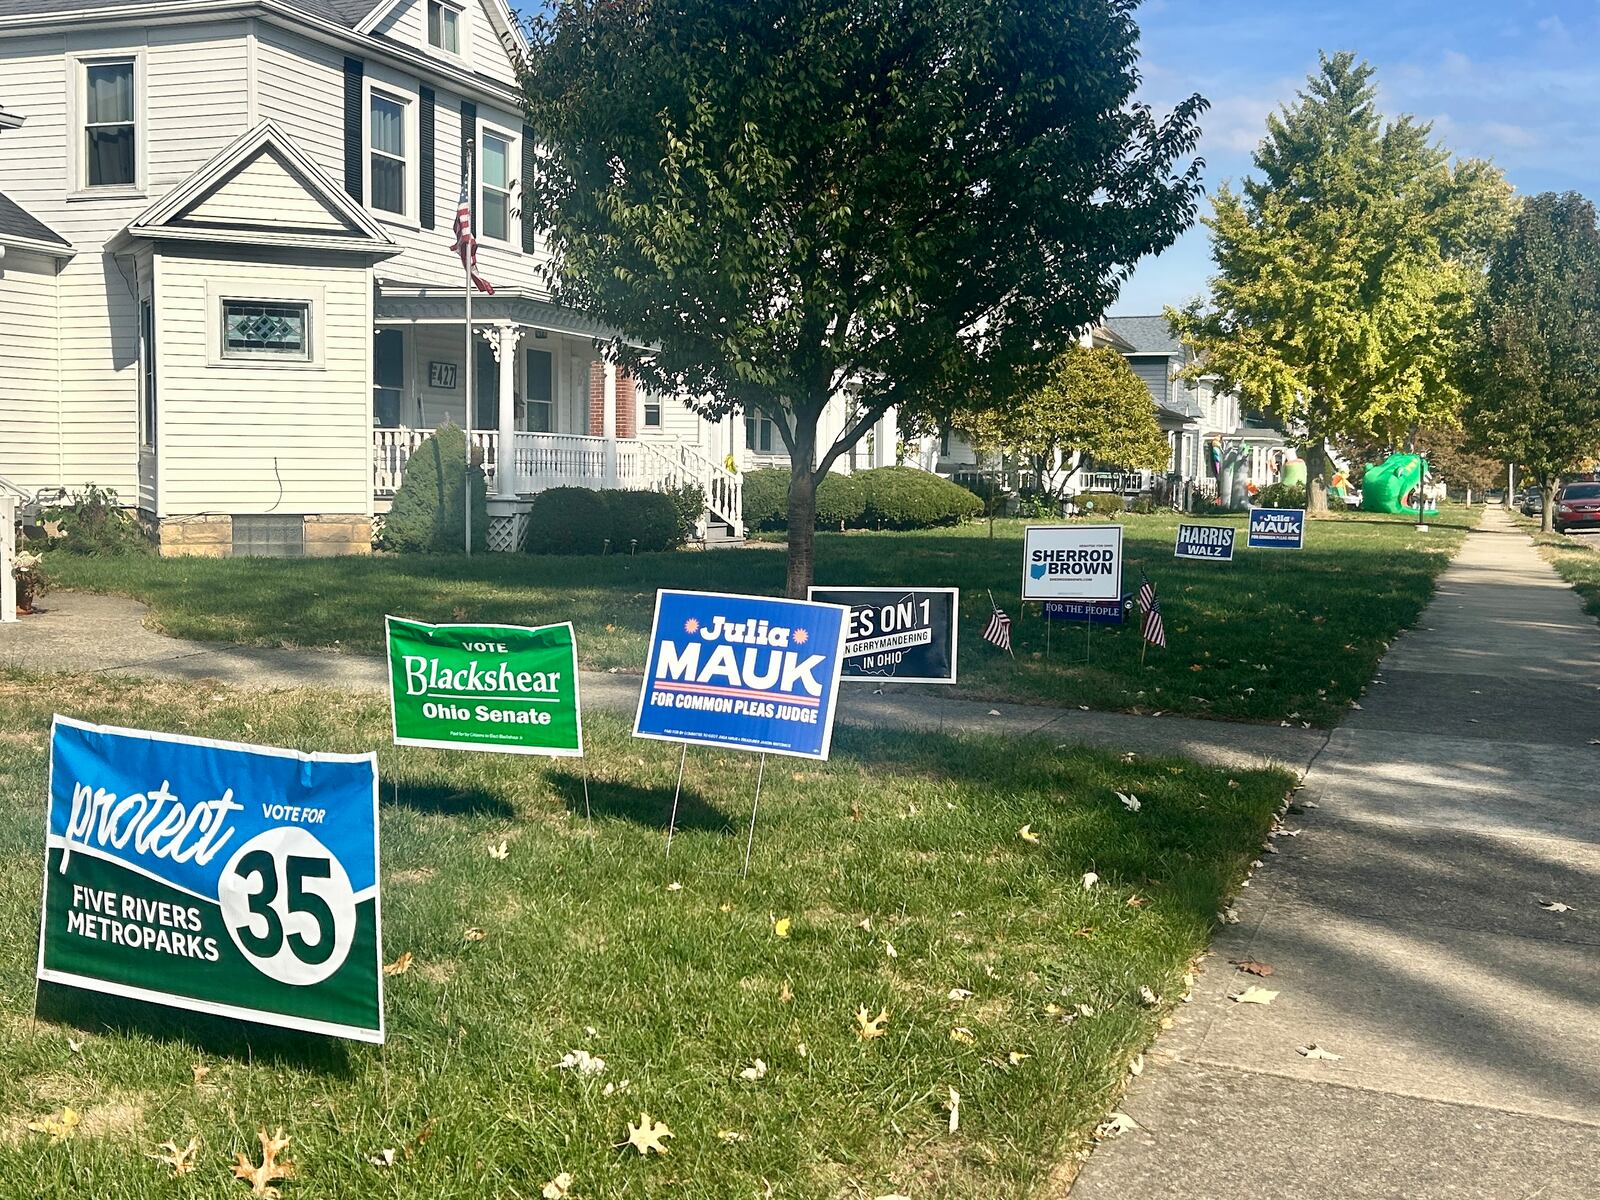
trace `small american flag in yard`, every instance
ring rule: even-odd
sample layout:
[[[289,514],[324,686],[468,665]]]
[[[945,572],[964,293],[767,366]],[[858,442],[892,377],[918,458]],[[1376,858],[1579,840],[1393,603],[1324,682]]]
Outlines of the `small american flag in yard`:
[[[982,634],[983,639],[1005,651],[1011,652],[1011,622],[1009,616],[996,606]]]
[[[1167,645],[1161,608],[1154,585],[1141,569],[1141,585],[1137,597],[1139,605],[1144,615],[1142,633],[1144,642],[1164,649]]]
[[[492,285],[477,273],[477,241],[472,232],[470,165],[468,170],[463,176],[454,227],[455,244],[450,248],[458,254],[476,289],[490,295],[495,294]]]

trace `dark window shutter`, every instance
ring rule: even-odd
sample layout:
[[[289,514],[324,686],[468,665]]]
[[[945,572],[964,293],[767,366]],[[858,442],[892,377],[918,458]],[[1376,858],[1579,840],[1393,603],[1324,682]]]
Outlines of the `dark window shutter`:
[[[422,228],[430,229],[435,227],[436,190],[435,157],[435,117],[436,99],[435,90],[423,85],[419,90],[418,138],[419,144],[419,221]]]
[[[472,198],[472,233],[476,235],[476,181],[480,170],[476,161],[477,104],[463,99],[461,103],[461,152],[463,165],[470,155],[473,159],[473,170],[471,185],[474,190]]]
[[[364,200],[363,178],[364,158],[364,103],[363,90],[364,64],[362,60],[348,57],[344,59],[344,155],[345,189],[348,195],[359,202]]]
[[[530,181],[536,170],[535,143],[534,131],[531,126],[524,124],[521,131],[522,144],[520,193],[522,250],[526,253],[533,254],[536,248],[536,232],[531,199]]]

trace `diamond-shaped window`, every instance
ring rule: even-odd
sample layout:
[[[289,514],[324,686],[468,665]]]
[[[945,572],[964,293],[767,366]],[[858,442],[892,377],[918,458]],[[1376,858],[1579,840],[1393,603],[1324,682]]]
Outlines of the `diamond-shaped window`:
[[[269,302],[224,300],[223,305],[223,352],[225,357],[281,357],[305,359],[308,355],[309,305],[303,302]]]

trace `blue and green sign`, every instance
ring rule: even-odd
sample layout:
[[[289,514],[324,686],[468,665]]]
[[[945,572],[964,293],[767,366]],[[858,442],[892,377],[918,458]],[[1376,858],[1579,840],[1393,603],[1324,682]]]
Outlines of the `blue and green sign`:
[[[99,725],[57,716],[52,729],[44,898],[37,975],[40,980],[221,1016],[375,1043],[384,1041],[378,872],[376,755],[315,754]]]

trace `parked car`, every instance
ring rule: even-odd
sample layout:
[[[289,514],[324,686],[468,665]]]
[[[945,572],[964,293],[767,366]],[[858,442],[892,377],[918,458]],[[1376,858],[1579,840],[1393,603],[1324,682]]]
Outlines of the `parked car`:
[[[1592,482],[1567,484],[1557,495],[1554,510],[1553,521],[1555,530],[1561,534],[1574,529],[1600,529],[1600,483]]]
[[[1542,490],[1534,486],[1523,492],[1519,504],[1519,511],[1526,516],[1539,516],[1542,512]]]

